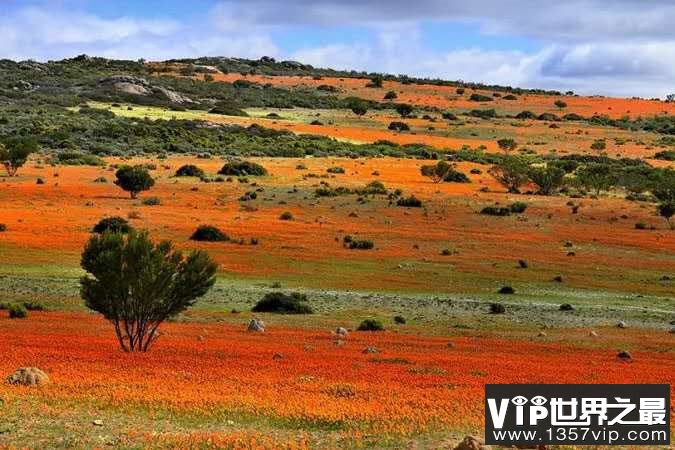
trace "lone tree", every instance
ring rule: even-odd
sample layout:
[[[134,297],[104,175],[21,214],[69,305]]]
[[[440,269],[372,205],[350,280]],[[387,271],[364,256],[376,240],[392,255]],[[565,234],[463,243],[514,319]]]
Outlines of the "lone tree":
[[[123,166],[117,170],[115,184],[124,190],[129,192],[132,199],[137,198],[139,193],[150,189],[156,183],[148,171],[148,170],[141,166]]]
[[[0,162],[4,167],[9,177],[15,176],[19,168],[25,164],[30,154],[36,151],[38,147],[37,143],[38,142],[31,138],[19,137],[12,137],[8,138],[0,139]]]
[[[527,163],[520,158],[512,156],[507,156],[502,159],[502,161],[489,169],[488,173],[491,175],[503,186],[511,193],[519,193],[521,186],[528,182],[528,173],[529,167]]]
[[[414,109],[412,105],[406,104],[396,104],[395,109],[400,116],[404,118],[405,118],[409,117],[412,113]]]
[[[554,105],[560,109],[564,109],[565,108],[568,106],[566,102],[561,100],[556,100],[554,103]]]
[[[122,349],[126,352],[146,352],[159,336],[158,329],[163,322],[190,307],[214,285],[217,266],[204,251],[193,251],[186,257],[174,249],[168,240],[155,244],[150,240],[146,231],[140,232],[131,229],[128,235],[107,232],[100,235],[92,235],[82,254],[81,267],[89,273],[81,278],[81,295],[87,307],[100,313],[114,325],[116,335]]]

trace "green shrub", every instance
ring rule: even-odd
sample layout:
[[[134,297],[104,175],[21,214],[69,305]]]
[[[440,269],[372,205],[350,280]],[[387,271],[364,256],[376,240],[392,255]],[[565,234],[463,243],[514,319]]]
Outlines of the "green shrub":
[[[357,329],[359,331],[383,331],[384,327],[382,323],[375,319],[364,319],[360,324]]]
[[[223,102],[219,102],[216,106],[209,110],[209,113],[216,114],[226,115],[231,116],[236,116],[245,117],[249,115],[237,106],[229,103]]]
[[[389,124],[388,129],[401,132],[399,131],[409,131],[410,129],[409,125],[404,122],[398,121],[393,121]]]
[[[335,166],[336,167],[331,167],[326,170],[327,173],[338,174],[343,174],[345,173],[345,169],[341,167]]]
[[[263,176],[268,174],[267,170],[262,166],[253,162],[241,160],[234,160],[225,164],[217,174],[223,175],[238,176]]]
[[[509,207],[509,208],[512,213],[519,214],[525,212],[528,206],[527,203],[523,202],[513,202]]]
[[[223,232],[218,228],[214,226],[208,225],[200,225],[193,233],[189,239],[196,241],[217,242],[225,242],[230,240],[229,236]]]
[[[410,196],[406,198],[402,198],[398,199],[397,204],[397,206],[404,207],[415,207],[417,208],[422,207],[422,201],[413,195]]]
[[[483,208],[483,209],[479,212],[484,215],[497,216],[508,216],[511,214],[511,210],[512,209],[504,207],[488,206]]]
[[[499,289],[498,293],[500,294],[504,294],[508,295],[516,293],[515,292],[514,288],[510,286],[503,286],[503,287]]]
[[[117,216],[112,216],[101,219],[93,228],[91,232],[101,234],[106,232],[127,234],[131,229],[131,227],[127,220],[121,217]]]
[[[348,243],[348,249],[367,250],[372,249],[374,248],[374,244],[372,241],[368,240],[360,240],[350,239]]]
[[[266,312],[286,314],[312,314],[313,312],[310,306],[306,304],[307,300],[306,295],[295,292],[288,295],[281,292],[273,292],[271,293],[267,293],[252,309],[253,312]]]
[[[560,311],[573,311],[574,309],[574,308],[571,304],[567,303],[563,303],[565,304],[561,304],[559,308]]]
[[[10,319],[21,318],[25,318],[28,316],[28,312],[26,308],[22,305],[15,304],[10,306],[9,311],[9,317]]]
[[[104,166],[106,165],[105,161],[98,157],[92,154],[70,151],[58,153],[52,161],[57,164],[83,166]]]
[[[406,323],[406,319],[402,316],[398,315],[396,317],[395,315],[393,319],[396,324],[404,324]]]
[[[22,303],[23,306],[29,311],[46,311],[46,307],[41,303],[40,303],[28,301]]]
[[[201,178],[205,177],[205,172],[200,168],[194,165],[183,165],[176,171],[175,176],[178,177],[194,177]]]
[[[152,197],[148,197],[144,199],[143,199],[141,203],[146,206],[156,206],[161,204],[161,200],[157,197],[153,196]]]
[[[294,219],[294,217],[292,213],[288,211],[284,211],[279,217],[280,220],[286,221],[290,221]]]
[[[479,102],[486,102],[493,101],[493,98],[489,96],[481,95],[483,94],[473,93],[469,98],[470,101]]]
[[[493,314],[503,314],[507,311],[504,305],[500,303],[491,303],[490,306],[490,313]]]

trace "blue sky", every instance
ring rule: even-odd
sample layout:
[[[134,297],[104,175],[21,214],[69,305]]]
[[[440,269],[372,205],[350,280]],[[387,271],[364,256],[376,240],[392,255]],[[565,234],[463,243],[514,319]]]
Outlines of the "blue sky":
[[[510,0],[455,1],[443,0],[194,0],[190,1],[114,0],[0,0],[0,57],[14,59],[58,59],[83,53],[114,58],[155,60],[199,56],[234,56],[256,58],[265,55],[281,59],[294,59],[317,66],[376,71],[528,87],[573,90],[580,93],[625,96],[663,97],[675,89],[675,2],[667,0]]]

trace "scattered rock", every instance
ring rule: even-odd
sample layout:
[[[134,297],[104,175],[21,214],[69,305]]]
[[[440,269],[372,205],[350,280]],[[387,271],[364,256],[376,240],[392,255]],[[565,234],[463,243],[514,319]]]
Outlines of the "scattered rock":
[[[343,340],[339,339],[335,341],[335,346],[342,347],[340,346],[344,346],[345,342]]]
[[[598,333],[594,331],[590,331],[589,334],[590,337],[598,337]]]
[[[98,419],[97,419],[93,421],[93,425],[98,426],[103,426],[104,424],[102,420]]]
[[[255,319],[251,319],[248,325],[247,330],[251,332],[264,332],[265,330],[265,325],[263,321],[258,319],[253,318]]]
[[[50,382],[48,375],[40,369],[33,367],[23,367],[18,369],[11,375],[7,379],[7,383],[15,385],[33,386],[46,384]]]
[[[618,328],[627,328],[627,326],[626,322],[625,322],[621,320],[621,321],[618,322],[617,325]]]
[[[544,331],[540,331],[538,334],[538,337],[546,337],[547,335]]]
[[[362,353],[367,354],[372,354],[379,353],[379,351],[377,348],[370,346],[363,349]]]
[[[338,327],[335,332],[335,333],[337,336],[342,338],[347,337],[348,333],[347,329],[343,327]]]
[[[454,450],[490,450],[492,447],[483,445],[480,439],[476,437],[472,436],[466,436],[458,445],[454,447]]]
[[[284,359],[284,356],[280,353],[275,353],[272,358],[274,360],[279,360]]]
[[[453,342],[449,341],[448,343],[447,341],[446,347],[449,348],[454,348],[455,346],[455,344]]]

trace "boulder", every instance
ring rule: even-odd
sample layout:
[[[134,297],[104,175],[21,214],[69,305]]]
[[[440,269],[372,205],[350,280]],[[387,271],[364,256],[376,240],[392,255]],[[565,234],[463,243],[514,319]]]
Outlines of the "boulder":
[[[338,327],[335,332],[335,333],[338,337],[343,338],[347,336],[348,334],[348,332],[346,328],[342,327]]]
[[[454,450],[490,450],[491,447],[483,445],[479,438],[472,436],[466,436],[458,445],[454,447]]]
[[[367,354],[372,354],[379,353],[379,351],[377,348],[370,346],[363,349],[362,353]]]
[[[253,318],[255,319],[251,319],[248,325],[247,330],[251,332],[264,332],[265,330],[265,325],[263,321]]]
[[[618,328],[627,328],[627,326],[626,322],[625,322],[621,320],[621,321],[618,322],[617,325]]]
[[[49,383],[49,376],[43,371],[34,367],[22,367],[17,370],[7,378],[7,383],[14,385],[34,386],[39,385],[43,385]]]

